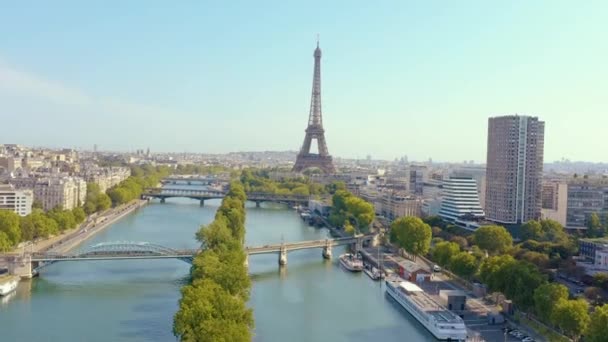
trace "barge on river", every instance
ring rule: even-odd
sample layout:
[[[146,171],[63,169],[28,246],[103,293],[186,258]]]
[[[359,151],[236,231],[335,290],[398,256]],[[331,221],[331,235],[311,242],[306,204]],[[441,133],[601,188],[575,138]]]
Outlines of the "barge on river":
[[[397,277],[385,280],[386,288],[386,293],[389,295],[415,318],[432,334],[439,340],[450,341],[465,341],[467,337],[467,328],[462,318],[442,306],[435,301],[419,287],[415,284],[404,280],[400,278]]]

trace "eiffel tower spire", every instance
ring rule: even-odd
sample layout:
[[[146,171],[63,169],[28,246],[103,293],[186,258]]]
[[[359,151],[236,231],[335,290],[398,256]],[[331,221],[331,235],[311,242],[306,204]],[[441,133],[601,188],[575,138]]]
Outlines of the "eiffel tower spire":
[[[311,167],[317,167],[326,173],[330,173],[335,171],[332,158],[329,154],[325,139],[322,121],[321,92],[321,57],[322,55],[317,38],[317,46],[313,54],[315,61],[314,65],[313,82],[310,108],[308,126],[305,131],[306,133],[303,144],[296,160],[293,170],[299,172]],[[317,139],[318,154],[314,154],[310,152],[312,139]]]

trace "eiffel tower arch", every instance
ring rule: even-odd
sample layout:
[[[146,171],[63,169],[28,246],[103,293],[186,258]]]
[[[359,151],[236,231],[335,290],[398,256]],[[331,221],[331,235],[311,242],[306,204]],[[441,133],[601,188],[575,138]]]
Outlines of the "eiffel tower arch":
[[[335,172],[335,168],[333,164],[333,159],[329,154],[325,137],[325,132],[323,128],[322,121],[321,94],[321,49],[317,40],[317,46],[314,52],[314,66],[313,83],[310,110],[309,115],[308,126],[305,131],[305,137],[292,171],[300,172],[308,168],[317,167],[326,173],[331,173]],[[311,144],[313,139],[317,140],[318,154],[311,153]]]

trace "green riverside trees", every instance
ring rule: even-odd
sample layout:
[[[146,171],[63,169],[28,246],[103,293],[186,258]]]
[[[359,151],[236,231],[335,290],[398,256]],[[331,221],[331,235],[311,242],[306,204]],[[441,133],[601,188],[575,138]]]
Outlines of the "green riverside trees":
[[[202,227],[196,234],[197,240],[201,242],[201,252],[194,258],[191,273],[192,282],[182,288],[182,297],[179,302],[179,309],[174,317],[173,333],[181,341],[203,342],[228,341],[240,342],[251,341],[251,334],[254,324],[252,311],[246,304],[250,294],[251,282],[245,264],[247,256],[243,246],[245,234],[245,203],[246,197],[244,189],[240,182],[231,182],[229,191],[216,213],[214,221]]]

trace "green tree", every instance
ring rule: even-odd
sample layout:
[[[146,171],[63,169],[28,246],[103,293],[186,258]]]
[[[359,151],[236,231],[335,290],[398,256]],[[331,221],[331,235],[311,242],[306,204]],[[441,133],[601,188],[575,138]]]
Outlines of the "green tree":
[[[466,252],[460,252],[451,258],[450,265],[450,269],[455,273],[463,278],[468,279],[476,272],[478,267],[477,263],[477,259],[472,255]]]
[[[438,264],[444,267],[449,265],[452,257],[460,252],[460,248],[457,243],[444,241],[436,244],[431,253],[433,260]]]
[[[594,238],[603,236],[603,233],[601,221],[597,213],[595,212],[594,212],[588,217],[587,222],[587,229],[586,233],[587,237]]]
[[[179,303],[179,309],[174,318],[173,332],[180,341],[189,342],[213,342],[222,341],[247,342],[251,341],[251,331],[253,327],[253,313],[240,298],[232,295],[216,283],[208,279],[195,280],[194,285],[187,285],[182,290],[182,298]]]
[[[11,247],[16,246],[21,240],[20,218],[17,214],[12,211],[4,210],[0,210],[0,232],[3,232],[8,240]]]
[[[375,212],[374,208],[372,204],[360,198],[353,196],[346,199],[345,203],[347,210],[347,212],[355,218],[355,222],[359,231],[364,233],[369,231],[369,227],[373,220],[375,216]]]
[[[12,241],[11,241],[6,233],[2,231],[0,231],[0,252],[9,252],[12,248],[13,246]]]
[[[585,342],[608,342],[608,304],[604,304],[603,306],[599,306],[595,308],[595,310],[591,315],[590,319],[585,335]]]
[[[521,226],[520,233],[521,239],[525,241],[526,240],[540,240],[543,235],[543,229],[540,222],[535,220],[530,220]]]
[[[509,232],[503,226],[482,226],[476,230],[473,236],[474,243],[478,245],[482,250],[486,250],[490,254],[500,254],[505,252],[512,247],[512,238]]]
[[[106,210],[110,208],[112,204],[110,197],[107,195],[102,193],[98,196],[96,206],[96,211],[102,211]]]
[[[210,279],[219,285],[231,294],[240,297],[246,302],[249,298],[249,291],[251,284],[247,269],[244,265],[246,257],[245,253],[241,250],[237,249],[231,249],[218,252],[211,250],[206,250],[194,259],[194,269],[192,275],[193,279]]]
[[[126,203],[133,199],[133,194],[128,188],[124,187],[117,187],[113,189],[112,189],[107,192],[107,194],[110,198],[113,205],[116,206]]]
[[[558,326],[564,333],[573,338],[574,341],[578,341],[579,337],[585,332],[589,323],[590,319],[587,302],[581,299],[573,300],[566,300],[562,299],[556,303],[552,313],[551,319],[554,325]]]
[[[354,227],[347,219],[344,224],[344,232],[348,235],[353,236],[355,233],[356,232]]]
[[[56,222],[60,231],[61,231],[73,228],[76,226],[76,221],[73,214],[70,210],[63,210],[59,208],[56,208],[48,212],[48,217]]]
[[[402,217],[394,221],[391,226],[391,230],[390,234],[391,242],[395,243],[406,251],[414,256],[428,253],[432,236],[431,227],[423,222],[420,218],[408,216],[409,217]]]
[[[526,251],[521,255],[521,259],[529,262],[535,265],[539,268],[542,269],[546,269],[549,265],[549,256],[546,254],[541,253],[532,251]]]
[[[525,261],[519,261],[506,265],[498,271],[498,277],[504,281],[502,285],[502,291],[507,297],[511,299],[520,307],[525,310],[526,310],[534,305],[534,290],[546,282],[545,276],[541,274],[535,266]]]
[[[504,270],[511,265],[516,263],[515,259],[509,255],[501,255],[499,256],[492,256],[484,260],[480,268],[480,278],[488,287],[492,291],[503,291],[506,286],[506,273]]]
[[[347,211],[346,200],[354,195],[351,194],[351,193],[345,190],[339,190],[335,192],[335,193],[332,197],[332,210],[333,210],[338,213]]]
[[[83,223],[86,218],[86,214],[83,208],[81,207],[77,207],[72,210],[72,211],[74,218],[75,219],[77,224]]]
[[[534,306],[536,314],[539,318],[545,322],[551,322],[554,306],[561,300],[567,300],[569,296],[568,288],[566,286],[556,283],[549,283],[539,286],[534,292]]]
[[[543,232],[543,236],[542,240],[555,243],[564,243],[568,241],[568,236],[563,227],[559,222],[549,219],[545,219],[540,221]]]

